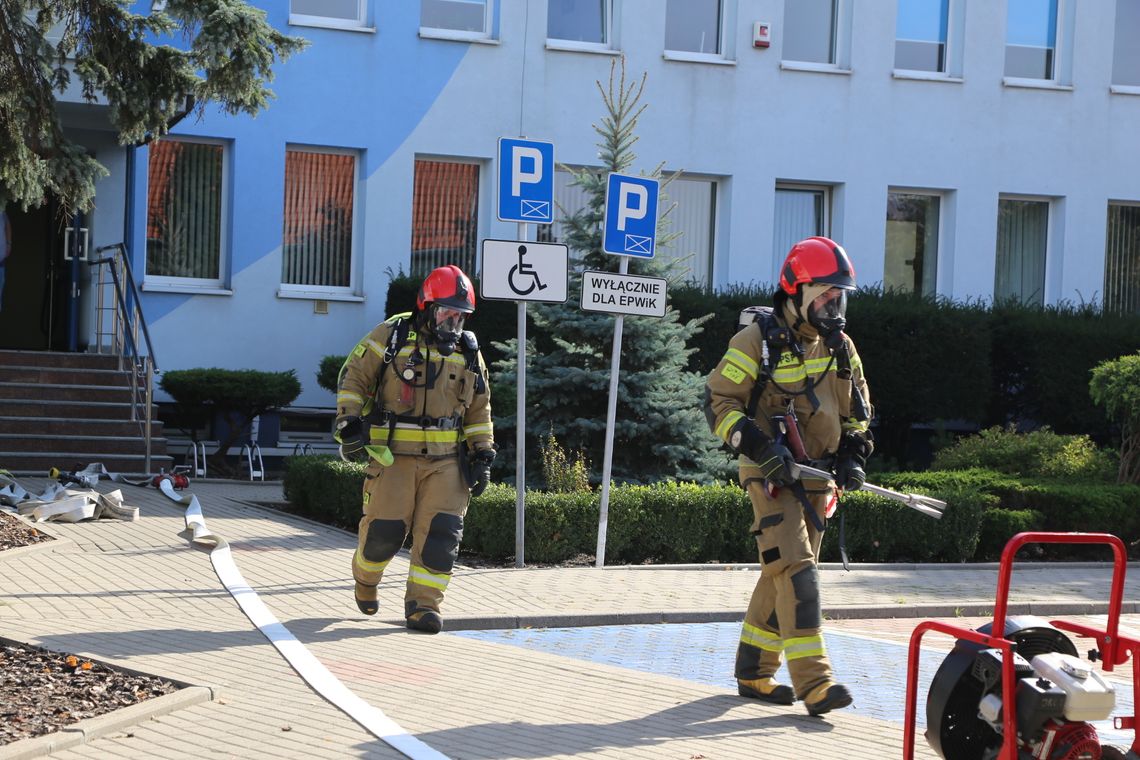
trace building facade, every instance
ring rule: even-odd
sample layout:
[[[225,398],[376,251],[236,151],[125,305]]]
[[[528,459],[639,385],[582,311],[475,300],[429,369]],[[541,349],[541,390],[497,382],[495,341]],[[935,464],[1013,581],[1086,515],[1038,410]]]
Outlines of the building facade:
[[[112,176],[101,187],[91,229],[93,247],[126,239],[161,366],[296,369],[304,388],[297,407],[331,408],[333,397],[315,384],[320,357],[346,352],[383,314],[388,275],[453,262],[477,271],[481,239],[514,239],[517,225],[495,220],[495,156],[498,138],[520,136],[553,142],[560,165],[597,165],[595,124],[605,115],[596,82],[607,82],[613,61],[624,55],[628,78],[647,76],[634,171],[682,171],[671,188],[673,229],[684,233],[664,255],[682,257],[693,281],[712,286],[772,281],[791,242],[812,234],[826,234],[846,245],[861,281],[960,299],[1017,298],[1030,303],[1097,302],[1121,312],[1140,308],[1140,0],[869,0],[256,0],[276,27],[311,40],[311,47],[276,68],[275,101],[257,118],[209,115],[180,122],[170,137],[135,150],[129,163],[110,149]],[[563,207],[574,209],[582,198],[560,172],[555,192]],[[536,231],[541,239],[558,239],[558,223]]]

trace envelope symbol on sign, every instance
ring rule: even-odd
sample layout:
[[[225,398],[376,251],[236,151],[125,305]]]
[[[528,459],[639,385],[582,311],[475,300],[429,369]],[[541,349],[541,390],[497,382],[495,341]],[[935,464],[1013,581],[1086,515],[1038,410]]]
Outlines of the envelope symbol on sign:
[[[521,199],[521,216],[528,218],[533,218],[543,220],[550,218],[549,208],[551,204],[547,201],[536,201]]]
[[[627,253],[640,253],[646,255],[651,255],[651,251],[652,237],[628,234],[627,233],[625,243],[625,249]]]

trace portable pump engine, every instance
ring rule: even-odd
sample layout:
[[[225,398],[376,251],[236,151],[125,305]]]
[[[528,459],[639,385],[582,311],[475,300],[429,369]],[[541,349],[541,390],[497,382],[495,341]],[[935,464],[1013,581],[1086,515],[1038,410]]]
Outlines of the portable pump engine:
[[[1111,760],[1135,757],[1111,746],[1103,746],[1091,721],[1108,719],[1115,706],[1115,690],[1091,665],[1078,657],[1074,644],[1060,630],[1040,619],[1028,615],[1006,619],[1004,638],[1014,643],[1015,710],[1018,760]],[[995,760],[1002,746],[1004,721],[1002,652],[961,638],[936,672],[927,699],[927,740],[944,760]],[[990,634],[989,623],[977,631]]]

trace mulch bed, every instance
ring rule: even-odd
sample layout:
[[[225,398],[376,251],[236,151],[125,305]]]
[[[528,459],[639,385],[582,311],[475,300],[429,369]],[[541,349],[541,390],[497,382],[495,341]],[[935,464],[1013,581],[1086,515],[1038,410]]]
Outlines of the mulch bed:
[[[7,549],[36,544],[54,540],[52,537],[26,524],[18,518],[4,512],[0,510],[0,551]]]
[[[0,745],[51,733],[80,720],[108,713],[121,708],[176,691],[180,687],[168,681],[154,676],[130,674],[78,657],[33,647],[1,646],[0,651]]]
[[[169,681],[153,676],[131,674],[75,656],[32,647],[0,645],[0,746],[53,732],[84,719],[108,713],[139,702],[176,691],[179,687]],[[55,539],[11,515],[0,511],[0,551],[46,542]]]

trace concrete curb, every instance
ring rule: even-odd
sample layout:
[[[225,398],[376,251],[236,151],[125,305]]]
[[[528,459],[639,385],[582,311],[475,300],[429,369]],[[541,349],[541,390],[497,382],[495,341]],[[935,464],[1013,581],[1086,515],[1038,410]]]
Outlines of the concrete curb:
[[[161,678],[179,687],[175,692],[127,706],[104,714],[81,720],[48,734],[0,746],[0,760],[19,760],[45,756],[55,752],[92,741],[108,734],[204,701],[212,701],[220,697],[219,687],[190,684],[180,680],[126,666],[104,658],[88,657],[81,652],[74,653],[87,659],[126,674]],[[0,636],[0,645],[45,648],[36,643]]]
[[[149,719],[168,714],[182,708],[214,699],[215,695],[211,687],[199,686],[185,686],[176,692],[128,706],[106,714],[82,720],[49,734],[19,741],[0,747],[0,760],[22,760],[46,756],[61,750],[81,745]]]
[[[516,616],[446,616],[444,623],[444,632],[464,631],[664,624],[692,624],[722,622],[741,622],[747,609],[736,609],[716,610],[680,610],[632,613],[564,614],[540,614]],[[847,605],[825,606],[822,612],[827,620],[917,619],[993,616],[994,601],[972,601],[959,603],[887,605]],[[1109,604],[1098,602],[1061,601],[1037,601],[1033,602],[1012,602],[1007,605],[1007,616],[1026,615],[1042,616],[1107,614]],[[1121,614],[1140,614],[1140,602],[1123,602]],[[404,627],[402,618],[384,618],[376,622]]]
[[[43,529],[46,522],[40,523],[32,522],[22,515],[6,512],[26,525],[50,537],[53,540],[7,549],[0,552],[0,561],[9,560],[24,554],[28,554],[55,548],[72,547],[76,545],[74,541],[57,533],[50,529]]]
[[[853,562],[849,564],[851,571],[919,571],[934,570],[943,571],[988,570],[997,571],[1001,564],[997,562],[963,563],[863,563]],[[723,571],[760,571],[762,566],[758,563],[706,563],[698,564],[607,565],[600,570],[699,570],[725,572]],[[1113,569],[1113,561],[1099,562],[1055,562],[1020,560],[1013,564],[1014,570],[1055,569],[1059,565],[1073,569]],[[821,571],[844,571],[842,563],[825,562],[816,564]],[[1140,569],[1140,562],[1127,562],[1127,568]],[[511,570],[519,568],[486,568],[497,570]]]

